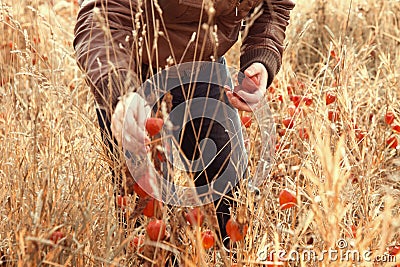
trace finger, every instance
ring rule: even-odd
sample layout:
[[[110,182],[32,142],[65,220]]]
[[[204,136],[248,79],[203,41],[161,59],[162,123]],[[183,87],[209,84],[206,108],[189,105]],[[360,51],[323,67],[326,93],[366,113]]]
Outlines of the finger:
[[[257,81],[258,76],[260,76],[262,69],[259,65],[255,63],[248,67],[244,72],[245,76],[250,78],[254,78],[253,81],[253,82],[258,83]]]
[[[244,103],[245,102],[249,105],[253,104],[257,104],[261,99],[263,95],[260,90],[255,91],[254,93],[250,93],[243,90],[236,93],[243,99]]]
[[[232,90],[229,85],[224,85],[224,88],[225,92],[229,92],[232,91]]]
[[[138,141],[134,139],[131,138],[133,137],[128,137],[124,138],[124,146],[125,150],[130,152],[132,155],[139,156],[143,155],[147,153],[147,147],[144,145],[138,146]]]
[[[122,123],[123,119],[122,112],[116,109],[116,112],[113,113],[111,120],[111,129],[114,136],[118,136],[121,135],[122,129]]]
[[[232,91],[226,93],[229,94],[231,98],[234,97],[239,101],[244,103],[249,102],[244,99],[243,99],[241,95],[236,92],[245,92],[242,90],[243,91],[238,91],[241,90],[241,87],[239,86],[234,87],[236,88],[235,91],[232,92]]]
[[[140,147],[141,143],[145,143],[145,141],[147,137],[145,132],[144,131],[144,127],[137,124],[136,120],[135,120],[134,116],[127,116],[124,126],[124,134],[130,139],[128,140],[135,141],[135,139],[138,143],[136,144]]]
[[[137,114],[136,118],[138,126],[139,127],[144,128],[145,122],[149,115],[150,111],[148,106],[143,103],[142,103],[137,106]],[[143,101],[145,100],[141,101],[139,102],[145,102]]]
[[[130,105],[130,111],[132,115],[133,115],[135,120],[138,121],[141,109],[142,109],[141,104],[140,97],[137,93],[133,93],[132,99]]]
[[[226,94],[228,98],[229,101],[233,100],[231,99],[236,99],[241,102],[245,102],[237,93],[230,91],[228,92],[226,92]]]
[[[140,147],[144,146],[145,144],[150,142],[150,140],[147,135],[145,131],[143,129],[137,128],[134,135],[132,135],[132,140],[135,141],[136,141],[137,145],[140,145]]]
[[[240,85],[236,85],[238,86],[235,86],[233,91],[233,95],[239,99],[240,101],[245,102],[238,93],[239,91],[246,90]]]
[[[229,100],[232,105],[233,106],[238,109],[240,110],[247,111],[251,111],[251,109],[246,103],[242,101],[231,92],[228,92],[226,93]]]
[[[250,79],[254,84],[258,86],[259,84],[260,86],[260,75],[261,77],[260,73],[256,72],[257,71],[252,71],[247,69],[247,71],[246,69],[244,73],[246,77],[246,78]]]
[[[134,112],[130,112],[129,114],[128,112],[123,123],[124,130],[129,133],[131,132],[136,128],[137,124],[133,114],[132,113]]]
[[[257,67],[256,69],[255,64],[253,64],[249,66],[244,72],[244,73],[247,77],[251,77],[259,73],[259,71],[257,71]]]
[[[231,101],[233,96],[233,93],[230,91],[226,91],[226,95],[230,103],[231,102],[232,103],[232,101]]]
[[[245,77],[245,79],[243,79],[240,87],[236,88],[235,87],[235,91],[240,90],[244,90],[250,92],[252,92],[258,89],[258,85],[255,84],[253,80],[248,77]]]
[[[147,106],[145,101],[141,96],[136,93],[135,92],[132,101],[130,113],[134,115],[131,117],[133,117],[135,121],[130,121],[130,127],[132,127],[143,130],[145,127],[145,122],[150,112],[150,108]]]
[[[245,70],[244,73],[246,76],[253,80],[253,82],[260,88],[265,88],[268,82],[268,73],[265,67],[262,63],[258,62],[257,62],[255,63],[254,63]]]
[[[238,110],[243,111],[251,112],[252,110],[250,106],[244,102],[237,100],[237,97],[236,100],[233,100],[234,102],[233,106],[238,109]]]
[[[265,67],[262,63],[258,62],[254,62],[244,71],[245,75],[246,75],[250,77],[255,75],[260,74],[266,70]]]
[[[132,153],[138,153],[136,152],[144,153],[146,152],[146,148],[145,144],[149,142],[151,142],[150,141],[146,134],[143,130],[136,127],[135,129],[131,129],[131,131],[126,133],[124,136],[124,145],[126,149]]]
[[[260,84],[260,76],[262,75],[256,75],[249,77],[252,82],[256,85],[259,86]]]
[[[119,103],[123,103],[125,112],[126,113],[129,111],[127,110],[132,110],[135,106],[136,102],[135,101],[135,93],[132,93],[130,92],[122,98],[119,102]]]

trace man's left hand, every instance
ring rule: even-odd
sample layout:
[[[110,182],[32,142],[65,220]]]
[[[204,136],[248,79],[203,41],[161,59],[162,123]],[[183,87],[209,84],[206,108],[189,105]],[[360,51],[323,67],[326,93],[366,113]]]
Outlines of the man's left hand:
[[[266,92],[268,79],[268,73],[265,67],[262,63],[256,62],[251,65],[244,71],[245,77],[240,85],[234,87],[233,92],[230,87],[225,87],[227,97],[232,105],[239,110],[251,112],[255,109],[263,97]]]

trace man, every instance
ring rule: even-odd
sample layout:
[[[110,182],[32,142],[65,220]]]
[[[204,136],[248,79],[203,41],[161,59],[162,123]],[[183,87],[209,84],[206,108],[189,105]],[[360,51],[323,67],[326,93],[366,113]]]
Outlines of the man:
[[[124,115],[115,112],[117,105],[127,105],[126,99],[130,100],[130,105],[145,106],[144,96],[134,93],[146,79],[165,67],[182,63],[200,61],[213,61],[224,64],[224,54],[236,43],[244,19],[247,23],[240,56],[240,69],[245,75],[236,86],[226,83],[225,90],[220,85],[200,83],[179,86],[171,90],[173,109],[188,100],[200,97],[214,99],[239,110],[250,111],[256,108],[281,66],[285,32],[294,3],[290,0],[134,0],[84,0],[76,23],[74,45],[79,65],[86,74],[87,79],[98,105],[97,113],[104,140],[115,154],[124,139],[121,127]],[[218,154],[206,164],[200,164],[201,168],[194,169],[193,165],[189,165],[188,171],[195,174],[195,185],[199,187],[216,180],[227,167],[227,159],[231,156],[232,144],[223,127],[208,118],[194,118],[189,126],[179,125],[183,120],[171,118],[181,127],[177,139],[186,160],[193,161],[204,158],[199,143],[205,139],[213,139]],[[145,145],[149,140],[144,127],[144,117],[139,108],[131,111],[133,132],[127,137],[135,154],[146,154]],[[219,201],[216,206],[221,238],[226,238],[225,224],[229,216],[229,208],[233,201]],[[125,189],[125,193],[132,192],[128,181]],[[114,176],[119,177],[118,171],[114,162]],[[231,120],[238,121],[237,111]],[[123,96],[130,92],[129,98]],[[222,193],[231,195],[228,191]]]

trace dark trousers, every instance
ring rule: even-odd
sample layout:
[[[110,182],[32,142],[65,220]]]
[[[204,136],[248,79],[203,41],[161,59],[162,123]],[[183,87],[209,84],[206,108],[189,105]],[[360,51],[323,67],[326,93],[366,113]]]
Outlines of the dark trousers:
[[[232,144],[231,139],[223,125],[209,117],[202,117],[193,119],[183,125],[182,121],[183,115],[181,112],[174,112],[174,110],[187,100],[187,96],[188,91],[192,92],[190,99],[202,98],[213,99],[218,101],[223,105],[214,112],[226,112],[225,107],[232,107],[227,98],[223,88],[219,85],[206,83],[195,83],[177,87],[171,90],[172,100],[172,110],[170,114],[170,119],[174,126],[178,126],[175,131],[176,143],[180,144],[180,148],[183,153],[181,158],[186,170],[192,174],[194,178],[194,183],[197,188],[208,184],[219,177],[226,170],[231,154],[232,148],[238,146],[243,149],[242,154],[245,155],[241,131],[238,135],[237,144]],[[225,196],[214,201],[222,240],[227,236],[225,226],[230,216],[229,208],[233,206],[233,201],[228,198],[233,198],[232,192],[237,185],[237,179],[223,189],[228,192],[222,192]],[[104,111],[98,109],[97,113],[103,139],[110,148],[111,152],[116,151],[114,146],[116,142],[110,141],[110,122]],[[236,126],[240,129],[240,120],[236,110],[234,113],[230,112],[226,120],[234,121]],[[211,147],[215,156],[211,158],[207,158],[208,151],[206,147]],[[146,66],[143,66],[143,73],[145,76],[148,72]],[[187,164],[184,162],[196,162],[196,164]],[[225,63],[222,57],[221,62]],[[144,81],[146,77],[142,77]],[[206,148],[202,150],[202,146]]]

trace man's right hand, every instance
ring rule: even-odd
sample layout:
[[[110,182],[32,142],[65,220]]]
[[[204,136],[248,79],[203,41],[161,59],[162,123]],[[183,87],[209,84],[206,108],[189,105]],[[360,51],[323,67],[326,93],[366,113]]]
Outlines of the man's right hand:
[[[150,140],[145,130],[145,121],[150,112],[150,108],[142,97],[138,93],[130,92],[121,97],[116,107],[111,119],[111,130],[119,145],[124,146],[124,149],[137,156],[142,155],[146,153],[146,145]]]

